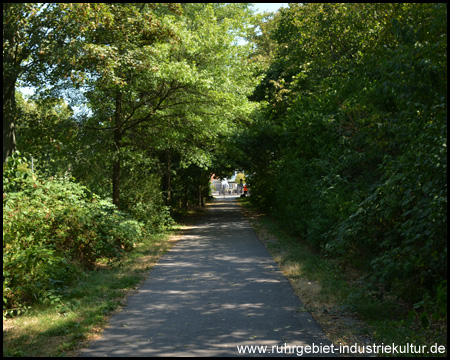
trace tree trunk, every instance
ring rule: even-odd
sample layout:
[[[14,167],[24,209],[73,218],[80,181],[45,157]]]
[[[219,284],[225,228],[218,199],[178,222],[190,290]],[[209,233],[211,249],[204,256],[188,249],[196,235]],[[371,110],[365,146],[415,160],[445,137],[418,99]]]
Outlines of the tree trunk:
[[[13,52],[15,42],[14,33],[8,30],[4,24],[4,35],[3,44],[5,44],[6,39],[10,43],[9,51],[4,49],[3,60],[3,142],[3,164],[7,158],[13,154],[16,149],[15,128],[16,106],[15,95],[15,91],[17,79],[20,72],[20,63],[17,59],[17,55]]]
[[[166,206],[170,206],[171,200],[171,153],[170,149],[166,149],[165,153],[166,167],[165,172],[163,176],[163,193],[165,194],[166,198]]]
[[[202,188],[201,181],[201,177],[199,177],[198,182],[198,206],[203,206]]]
[[[188,197],[189,193],[188,190],[189,183],[187,177],[186,177],[185,181],[184,196],[183,203],[183,207],[187,212],[188,206]]]
[[[113,188],[113,202],[120,210],[120,179],[121,163],[121,159],[120,152],[122,139],[121,122],[121,117],[122,95],[120,92],[116,99],[115,119],[114,134],[113,152],[115,152],[113,159],[113,172],[112,176]]]
[[[3,164],[7,159],[7,158],[13,154],[16,149],[15,130],[16,102],[15,104],[15,88],[14,84],[7,85],[5,89],[5,83],[4,81],[3,112]],[[8,89],[9,86],[12,89]],[[9,94],[5,94],[6,91]]]
[[[3,70],[3,162],[16,151],[16,133],[15,128],[16,106],[16,87],[17,77],[15,73],[5,74],[5,70]],[[3,65],[11,65],[12,61],[10,58],[10,53],[3,56]]]

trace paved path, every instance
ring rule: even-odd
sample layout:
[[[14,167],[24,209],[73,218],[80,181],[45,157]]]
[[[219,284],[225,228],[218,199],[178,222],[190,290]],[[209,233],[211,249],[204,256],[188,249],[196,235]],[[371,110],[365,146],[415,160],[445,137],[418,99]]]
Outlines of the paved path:
[[[267,351],[272,353],[272,346],[279,346],[278,351],[290,350],[285,344],[291,346],[292,356],[297,356],[297,347],[315,344],[325,350],[331,344],[309,313],[304,311],[302,304],[266,249],[257,238],[233,197],[215,199],[199,222],[189,230],[168,253],[164,255],[152,271],[148,279],[136,294],[130,297],[124,310],[111,318],[109,326],[105,330],[102,338],[91,343],[89,348],[82,350],[81,356],[240,356],[237,346],[268,346]],[[269,353],[265,356],[286,356],[286,354]]]

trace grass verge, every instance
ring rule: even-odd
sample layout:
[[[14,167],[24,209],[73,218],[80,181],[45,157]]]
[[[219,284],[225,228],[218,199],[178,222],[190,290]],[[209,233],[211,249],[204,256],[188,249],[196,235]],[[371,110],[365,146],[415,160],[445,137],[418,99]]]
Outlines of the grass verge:
[[[376,298],[360,281],[362,274],[355,269],[343,268],[331,258],[325,258],[291,235],[273,219],[257,212],[246,198],[239,200],[241,208],[260,239],[264,243],[302,301],[306,311],[310,312],[329,338],[336,345],[348,345],[369,346],[385,344],[402,346],[413,344],[415,348],[409,347],[410,354],[383,354],[387,356],[447,356],[447,323],[436,323],[424,328],[418,315],[405,304],[392,297]],[[431,353],[430,350],[437,350],[439,346],[445,346],[445,353]],[[421,347],[425,345],[425,352],[413,353]]]
[[[36,356],[48,357],[59,356],[76,356],[79,350],[92,340],[100,336],[110,317],[125,305],[127,297],[131,295],[147,277],[149,272],[160,258],[181,236],[183,226],[178,225],[166,234],[153,234],[127,254],[120,264],[109,266],[99,263],[95,270],[83,272],[76,284],[63,290],[63,295],[57,301],[36,307],[31,311],[23,315],[3,320],[3,356],[19,356],[23,357]]]

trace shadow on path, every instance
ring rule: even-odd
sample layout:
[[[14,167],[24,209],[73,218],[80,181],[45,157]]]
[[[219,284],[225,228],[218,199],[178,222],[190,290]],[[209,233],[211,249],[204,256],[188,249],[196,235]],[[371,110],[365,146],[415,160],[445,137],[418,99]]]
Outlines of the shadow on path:
[[[204,215],[155,266],[148,279],[135,295],[130,297],[124,310],[112,318],[101,339],[91,343],[90,347],[82,350],[81,356],[240,356],[237,346],[267,346],[267,356],[285,356],[290,354],[272,352],[272,346],[278,346],[280,352],[285,344],[295,347],[309,345],[325,346],[331,344],[308,312],[303,311],[302,304],[266,249],[258,239],[233,198],[216,198]],[[297,356],[296,348],[291,348],[292,356]],[[313,356],[330,356],[318,353]]]

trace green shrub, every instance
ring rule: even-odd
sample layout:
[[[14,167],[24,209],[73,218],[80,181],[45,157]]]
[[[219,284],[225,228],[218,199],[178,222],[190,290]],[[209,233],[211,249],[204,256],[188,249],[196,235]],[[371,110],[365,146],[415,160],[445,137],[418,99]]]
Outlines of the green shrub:
[[[444,4],[374,4],[362,6],[355,4],[318,4],[292,5],[273,22],[274,30],[269,36],[276,44],[275,56],[259,89],[267,103],[255,116],[251,129],[241,141],[250,155],[247,171],[254,183],[250,200],[281,220],[286,227],[311,245],[321,248],[327,256],[333,256],[342,263],[353,265],[366,273],[365,281],[369,287],[378,289],[378,296],[397,296],[410,305],[426,308],[424,313],[433,313],[435,318],[447,315],[431,308],[439,309],[444,301],[442,281],[447,277],[447,78],[447,8]],[[346,29],[338,39],[334,35],[337,28]],[[265,181],[271,183],[271,188],[263,187]]]
[[[100,259],[105,258],[111,261],[119,259],[124,251],[132,248],[135,243],[140,241],[145,234],[144,226],[126,213],[118,211],[112,203],[101,199],[84,187],[65,179],[40,179],[30,172],[25,159],[16,154],[4,164],[3,223],[3,267],[4,309],[20,308],[35,301],[44,301],[50,292],[54,294],[55,289],[62,288],[76,277],[77,269],[90,268]]]

